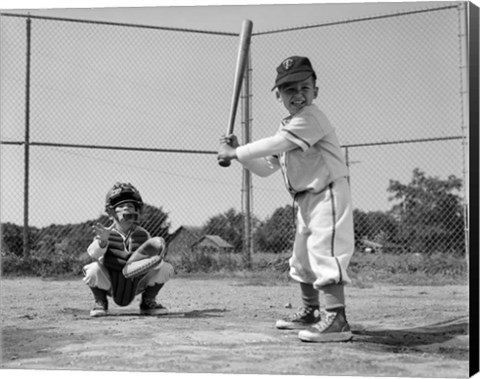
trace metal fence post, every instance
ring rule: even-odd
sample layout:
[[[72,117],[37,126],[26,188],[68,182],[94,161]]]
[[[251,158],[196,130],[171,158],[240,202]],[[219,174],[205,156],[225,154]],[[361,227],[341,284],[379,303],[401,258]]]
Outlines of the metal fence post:
[[[251,214],[251,172],[244,168],[243,171],[243,190],[242,188],[243,198],[244,228],[243,259],[245,268],[251,268],[251,253],[252,245],[251,241],[252,237]],[[250,134],[251,128],[251,88],[250,84],[251,78],[251,56],[249,51],[247,59],[247,62],[242,89],[243,94],[242,99],[242,118],[244,138],[244,143],[250,142],[251,138]]]
[[[25,98],[25,127],[24,150],[24,217],[23,240],[23,254],[25,257],[29,255],[30,251],[29,240],[29,157],[30,135],[30,67],[31,45],[31,19],[27,17],[26,22],[26,65]]]

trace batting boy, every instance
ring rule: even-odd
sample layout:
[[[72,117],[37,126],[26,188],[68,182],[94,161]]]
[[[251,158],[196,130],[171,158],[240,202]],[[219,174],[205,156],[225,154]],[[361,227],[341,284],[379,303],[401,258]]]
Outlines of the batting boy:
[[[293,56],[284,60],[277,68],[277,75],[274,88],[277,99],[282,102],[289,115],[283,119],[277,133],[273,136],[240,146],[235,135],[221,137],[218,159],[238,160],[242,165],[259,176],[265,177],[280,169],[286,185],[298,208],[296,215],[296,233],[290,265],[290,276],[300,284],[303,307],[301,311],[278,321],[275,326],[280,329],[302,329],[298,336],[302,341],[321,342],[346,341],[352,336],[345,312],[344,285],[350,282],[346,270],[354,250],[353,218],[347,167],[334,129],[327,118],[312,101],[317,97],[316,74],[308,58],[299,56]],[[325,307],[320,316],[320,293]]]
[[[140,313],[144,315],[160,315],[168,313],[168,310],[156,301],[156,297],[162,287],[173,275],[174,271],[172,265],[164,261],[152,267],[145,274],[132,278],[126,278],[122,271],[132,255],[138,248],[149,244],[154,245],[155,239],[152,239],[148,231],[138,225],[144,203],[137,189],[129,183],[116,183],[107,194],[105,210],[113,222],[108,228],[97,222],[93,227],[95,236],[93,241],[87,249],[88,254],[96,260],[84,267],[84,282],[90,287],[96,303],[90,313],[92,317],[106,316],[108,312],[108,304],[107,295],[112,297],[116,304],[122,306],[129,305],[136,295],[141,294]]]

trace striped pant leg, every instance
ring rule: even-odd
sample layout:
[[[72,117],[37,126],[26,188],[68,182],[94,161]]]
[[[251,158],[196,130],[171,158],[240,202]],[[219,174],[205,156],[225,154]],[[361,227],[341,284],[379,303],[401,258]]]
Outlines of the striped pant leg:
[[[306,193],[299,197],[298,202],[297,229],[293,255],[290,261],[291,265],[290,275],[296,280],[307,283],[311,283],[318,289],[330,284],[349,284],[350,280],[346,271],[354,250],[353,215],[349,185],[346,179],[341,179],[334,182],[325,190],[317,194]]]

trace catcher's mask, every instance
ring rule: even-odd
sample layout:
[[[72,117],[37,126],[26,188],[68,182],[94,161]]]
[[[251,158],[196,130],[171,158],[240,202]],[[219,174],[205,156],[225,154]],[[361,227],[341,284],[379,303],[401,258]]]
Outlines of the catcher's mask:
[[[126,221],[130,220],[137,221],[142,211],[144,203],[138,190],[134,186],[129,183],[117,183],[107,192],[106,198],[105,211],[111,216],[120,221]],[[114,211],[116,207],[128,202],[135,204],[135,213],[123,213],[119,215]]]

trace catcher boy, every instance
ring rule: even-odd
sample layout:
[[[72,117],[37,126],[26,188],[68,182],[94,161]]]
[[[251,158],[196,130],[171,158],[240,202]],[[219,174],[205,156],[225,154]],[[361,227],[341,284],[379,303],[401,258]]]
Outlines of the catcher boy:
[[[317,97],[316,74],[308,58],[294,55],[284,60],[278,67],[274,89],[277,98],[290,114],[282,120],[277,133],[273,136],[240,146],[235,135],[221,137],[218,159],[236,159],[245,167],[259,176],[267,176],[280,169],[287,188],[297,205],[295,238],[289,273],[292,278],[300,283],[303,308],[299,312],[275,322],[278,329],[302,329],[298,335],[302,341],[321,342],[347,341],[352,336],[345,312],[344,285],[350,282],[346,270],[354,250],[353,217],[347,167],[334,129],[325,115],[312,101]],[[325,309],[320,312],[320,294],[322,295]]]
[[[83,280],[90,288],[94,296],[95,304],[89,315],[93,317],[105,316],[108,312],[108,296],[112,297],[114,302],[120,306],[127,306],[132,302],[136,295],[141,294],[140,315],[158,315],[167,314],[168,310],[156,301],[156,297],[163,286],[174,274],[174,270],[171,264],[162,260],[166,250],[164,240],[160,237],[151,237],[148,231],[138,225],[138,221],[144,204],[141,195],[135,187],[129,183],[117,183],[107,192],[105,209],[113,223],[107,227],[97,222],[93,227],[94,239],[87,249],[88,253],[95,261],[85,266]]]

